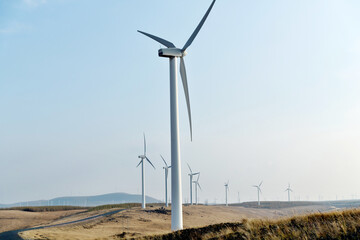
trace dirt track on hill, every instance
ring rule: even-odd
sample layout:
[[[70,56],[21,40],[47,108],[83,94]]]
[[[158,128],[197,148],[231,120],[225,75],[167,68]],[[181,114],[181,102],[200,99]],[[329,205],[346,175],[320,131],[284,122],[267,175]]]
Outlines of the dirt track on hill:
[[[119,209],[117,210],[109,211],[101,213],[97,212],[97,214],[93,213],[85,217],[86,218],[80,216],[80,217],[76,214],[70,216],[68,217],[72,217],[72,221],[65,217],[59,220],[59,222],[55,223],[56,221],[53,224],[49,225],[44,225],[25,229],[21,229],[0,233],[0,239],[14,240],[18,240],[21,239],[19,233],[26,231],[33,231],[38,230],[63,226],[80,223],[93,220],[99,218],[113,215],[122,211],[123,211],[123,209]],[[39,237],[42,238],[41,234]],[[73,218],[75,217],[76,219]],[[66,219],[65,221],[63,220]]]
[[[70,210],[64,211],[42,212],[30,212],[15,210],[0,210],[0,233],[3,232],[30,227],[38,225],[47,224],[52,222],[57,219],[61,218],[81,212],[85,210]]]

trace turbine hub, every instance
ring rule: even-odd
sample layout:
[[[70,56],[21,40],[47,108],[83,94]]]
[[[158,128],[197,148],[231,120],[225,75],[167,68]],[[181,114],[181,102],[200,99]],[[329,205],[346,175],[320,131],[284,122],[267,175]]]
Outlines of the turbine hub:
[[[176,57],[182,57],[183,55],[183,53],[181,49],[177,48],[162,48],[158,50],[158,53],[159,57],[165,57],[169,58]]]

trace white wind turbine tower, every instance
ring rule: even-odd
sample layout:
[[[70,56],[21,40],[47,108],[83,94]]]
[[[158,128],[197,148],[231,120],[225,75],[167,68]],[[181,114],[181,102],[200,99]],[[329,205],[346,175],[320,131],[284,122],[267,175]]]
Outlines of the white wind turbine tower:
[[[228,179],[227,183],[224,184],[225,188],[225,196],[226,198],[225,197],[226,206],[228,206],[228,197],[229,185],[229,181]]]
[[[144,159],[145,159],[149,162],[154,169],[155,169],[154,165],[151,162],[146,155],[146,144],[145,133],[144,136],[144,154],[142,155],[140,155],[137,157],[141,159],[139,163],[136,167],[138,167],[141,163],[142,173],[142,207],[144,210],[146,206],[145,195],[145,176]]]
[[[197,206],[198,203],[198,186],[200,190],[202,190],[200,185],[199,182],[200,173],[199,172],[197,180],[193,181],[193,182],[195,185],[195,200]]]
[[[193,201],[192,192],[193,194],[192,188],[193,180],[193,176],[198,175],[201,173],[199,172],[193,173],[188,163],[187,165],[190,171],[190,173],[188,174],[190,178],[190,204],[193,205]]]
[[[200,30],[209,14],[216,0],[213,0],[209,8],[192,34],[182,49],[176,48],[174,44],[166,40],[156,36],[140,31],[139,32],[149,37],[167,47],[159,49],[158,54],[161,57],[169,58],[170,66],[170,114],[171,136],[171,164],[172,168],[171,181],[171,197],[172,201],[171,216],[171,230],[178,230],[183,229],[182,205],[181,168],[180,153],[179,130],[178,103],[177,65],[177,59],[180,58],[180,74],[182,79],[188,111],[190,127],[190,135],[192,140],[192,127],[189,94],[185,66],[183,57],[186,55],[186,49],[190,46]]]
[[[288,202],[290,202],[290,192],[294,192],[293,191],[290,187],[290,184],[288,184],[288,186],[286,190],[285,189],[285,193],[287,190],[288,194]]]
[[[160,155],[165,164],[165,167],[162,168],[165,170],[165,206],[168,207],[168,199],[167,188],[168,190],[167,186],[168,172],[169,168],[171,168],[171,166],[168,166],[168,165],[163,157]]]
[[[258,201],[258,205],[260,205],[260,198],[261,188],[260,188],[262,184],[262,180],[259,185],[254,185],[252,186],[257,188]]]

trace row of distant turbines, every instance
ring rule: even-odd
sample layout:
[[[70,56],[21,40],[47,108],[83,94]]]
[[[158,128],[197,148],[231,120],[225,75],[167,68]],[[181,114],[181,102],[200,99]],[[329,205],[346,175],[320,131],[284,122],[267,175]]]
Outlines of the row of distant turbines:
[[[145,189],[145,171],[144,160],[146,160],[155,170],[155,167],[148,157],[147,158],[146,151],[147,147],[146,146],[146,139],[145,134],[143,135],[144,139],[144,152],[143,154],[138,156],[138,158],[142,159],[140,161],[136,167],[141,166],[142,193],[142,209],[146,208]],[[192,186],[195,185],[195,203],[198,204],[198,188],[201,189],[201,187],[199,183],[200,172],[192,172],[192,170],[189,164],[187,164],[188,167],[190,171],[189,175],[190,179],[190,204],[193,205],[193,199],[192,192],[193,194]],[[163,167],[165,175],[165,206],[168,207],[168,188],[167,184],[169,169],[170,171],[171,166],[169,166],[163,156],[160,153],[160,156],[164,163],[164,167]],[[193,180],[193,176],[197,176],[197,180]]]
[[[260,200],[260,193],[262,192],[261,190],[261,186],[263,181],[261,181],[259,185],[253,185],[257,190],[257,195],[258,203],[259,207],[261,205]],[[225,205],[228,206],[228,197],[229,185],[229,181],[228,181],[224,184],[225,190]],[[286,190],[285,189],[285,193],[287,190],[288,194],[288,200],[290,203],[290,192],[294,192],[293,191],[290,186],[290,184],[288,184],[288,186]]]
[[[137,157],[141,159],[137,166],[141,165],[142,179],[142,208],[144,209],[146,208],[145,189],[145,174],[144,159],[155,169],[155,167],[149,159],[146,154],[146,138],[144,133],[144,154]],[[201,191],[201,187],[199,183],[200,172],[193,172],[189,164],[187,163],[190,173],[188,174],[190,178],[190,204],[193,205],[193,184],[195,187],[195,204],[198,204],[198,187]],[[165,175],[165,206],[168,207],[168,188],[167,183],[170,166],[168,165],[166,161],[160,153],[160,156],[164,163],[164,167],[163,167]],[[229,179],[224,185],[225,189],[225,205],[228,206]],[[257,185],[253,185],[257,190],[257,194],[258,204],[260,207],[260,193],[262,193],[261,189],[262,181]],[[288,200],[290,203],[290,194],[293,190],[291,188],[289,183],[285,191],[289,192],[288,193]],[[198,176],[196,180],[192,180],[194,176]]]

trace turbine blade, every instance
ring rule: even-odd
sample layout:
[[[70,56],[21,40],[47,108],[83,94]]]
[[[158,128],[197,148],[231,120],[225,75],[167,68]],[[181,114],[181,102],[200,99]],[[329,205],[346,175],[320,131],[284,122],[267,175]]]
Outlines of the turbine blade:
[[[261,181],[259,185],[259,187],[262,185],[263,181]]]
[[[151,165],[155,170],[155,167],[147,157],[146,158],[146,159]]]
[[[165,164],[167,168],[169,168],[165,160],[161,154],[160,155]]]
[[[184,51],[190,46],[200,30],[208,16],[216,0],[213,0],[213,1],[205,14],[196,28],[182,49],[182,51]]]
[[[202,189],[199,183],[197,181],[197,184],[200,190],[202,190]]]
[[[196,181],[198,181],[200,176],[200,173],[199,173]]]
[[[144,156],[146,156],[146,142],[145,133],[143,133],[144,139]]]
[[[186,100],[187,107],[189,120],[190,132],[191,142],[192,140],[192,127],[191,112],[190,105],[189,92],[188,88],[187,77],[186,72],[185,65],[183,57],[181,57],[180,60],[180,73],[183,85],[184,91],[185,96]]]
[[[175,48],[175,45],[172,43],[166,40],[156,36],[146,33],[142,31],[138,30],[138,32],[143,34],[156,41],[160,43],[169,48]]]
[[[136,167],[137,167],[142,163],[143,159],[142,159]]]
[[[192,174],[192,171],[188,163],[187,164],[187,165],[189,169],[191,174]]]

